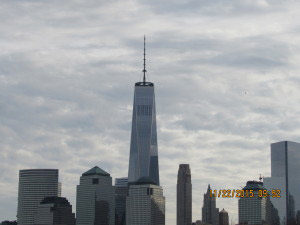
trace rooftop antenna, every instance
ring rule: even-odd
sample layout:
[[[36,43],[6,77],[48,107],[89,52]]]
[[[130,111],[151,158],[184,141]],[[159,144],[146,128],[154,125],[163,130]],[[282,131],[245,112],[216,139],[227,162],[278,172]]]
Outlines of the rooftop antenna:
[[[145,38],[145,34],[144,37],[144,60],[143,58],[144,64],[143,63],[144,67],[142,73],[143,71],[143,82],[145,85],[146,79],[146,71],[147,73],[146,68],[146,52],[145,43],[146,39]]]
[[[263,178],[262,177],[261,173],[259,178],[260,182],[261,182]]]

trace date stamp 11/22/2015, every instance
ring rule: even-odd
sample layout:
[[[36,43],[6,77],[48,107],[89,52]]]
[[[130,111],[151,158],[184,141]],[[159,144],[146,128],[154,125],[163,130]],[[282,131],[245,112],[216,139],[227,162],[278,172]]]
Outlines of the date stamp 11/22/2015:
[[[253,197],[265,198],[269,197],[276,198],[280,198],[281,196],[281,190],[277,189],[274,189],[270,191],[264,189],[254,190],[248,189],[250,190],[245,190],[225,189],[221,189],[219,190],[210,190],[210,197],[225,198],[255,198]]]

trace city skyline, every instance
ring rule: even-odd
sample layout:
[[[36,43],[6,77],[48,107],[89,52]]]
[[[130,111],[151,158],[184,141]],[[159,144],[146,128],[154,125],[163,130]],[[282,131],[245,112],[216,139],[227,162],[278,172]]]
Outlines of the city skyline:
[[[143,34],[147,35],[147,67],[149,80],[155,83],[158,143],[159,149],[160,182],[166,198],[166,225],[176,224],[176,186],[177,166],[182,163],[190,163],[193,180],[193,221],[200,219],[203,196],[209,183],[217,190],[228,184],[227,188],[240,188],[249,180],[258,179],[259,174],[270,178],[270,143],[285,140],[300,142],[299,127],[299,106],[294,103],[299,101],[299,34],[299,3],[292,1],[270,1],[264,0],[227,2],[215,0],[208,2],[178,2],[166,3],[135,1],[97,2],[45,1],[41,2],[29,1],[1,1],[1,23],[0,97],[1,109],[0,134],[2,138],[0,145],[1,166],[0,191],[6,194],[0,196],[0,221],[16,217],[18,174],[19,169],[42,168],[59,168],[62,185],[62,196],[66,197],[75,209],[76,185],[81,174],[96,165],[109,172],[113,178],[127,177],[129,156],[134,82],[142,81],[142,62]],[[237,199],[217,199],[217,207],[228,211],[230,219],[237,222]]]

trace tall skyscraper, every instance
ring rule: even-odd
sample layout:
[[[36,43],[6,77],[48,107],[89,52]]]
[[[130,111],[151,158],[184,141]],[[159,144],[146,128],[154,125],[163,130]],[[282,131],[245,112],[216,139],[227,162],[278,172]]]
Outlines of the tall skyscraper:
[[[37,209],[40,203],[45,197],[54,196],[58,196],[60,191],[58,179],[59,173],[58,169],[30,169],[26,170],[20,170],[19,173],[18,203],[17,221],[18,225],[33,225],[35,216],[37,212]]]
[[[204,194],[203,204],[202,211],[202,222],[206,224],[217,225],[219,224],[219,210],[220,209],[216,208],[216,198],[217,197],[211,196],[211,189],[209,184],[208,186],[207,193]]]
[[[133,108],[132,125],[131,135],[130,154],[128,176],[129,183],[135,182],[142,177],[149,177],[158,185],[160,184],[159,179],[158,151],[157,142],[156,117],[154,86],[153,82],[146,82],[146,78],[145,73],[146,73],[145,64],[145,38],[144,40],[144,67],[143,71],[144,75],[143,80],[144,81],[135,83],[134,100]]]
[[[191,174],[189,164],[180,164],[179,167],[177,181],[177,225],[191,225],[192,223],[192,193]]]
[[[75,215],[72,211],[72,207],[68,200],[66,198],[58,197],[45,197],[41,202],[38,207],[36,216],[35,217],[35,225],[75,225]]]
[[[229,225],[229,219],[228,212],[223,208],[219,213],[219,225]]]
[[[115,224],[118,225],[125,225],[126,223],[126,199],[128,192],[128,179],[127,177],[125,178],[116,178],[115,181],[115,215],[116,213]]]
[[[300,162],[300,143],[293,142],[289,141],[281,141],[283,142],[271,143],[271,178],[264,178],[264,183],[266,188],[271,191],[274,190],[280,190],[281,198],[270,198],[275,208],[278,209],[279,217],[280,215],[281,224],[286,224],[288,225],[296,223],[296,214],[300,209]]]
[[[147,177],[142,177],[137,181],[129,186],[129,193],[127,197],[126,206],[126,225],[165,225],[165,198],[163,195],[163,191],[161,187],[156,185],[154,181]]]
[[[96,166],[81,175],[80,179],[80,183],[77,187],[76,212],[76,225],[115,225],[115,190],[112,184],[112,179],[109,173],[108,173]]]

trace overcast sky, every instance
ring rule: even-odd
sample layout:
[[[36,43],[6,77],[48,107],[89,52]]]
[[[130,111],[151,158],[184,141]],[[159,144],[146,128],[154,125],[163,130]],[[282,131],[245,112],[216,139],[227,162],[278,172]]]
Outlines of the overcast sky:
[[[147,79],[155,83],[157,115],[159,160],[161,181],[166,199],[166,225],[174,225],[176,220],[176,188],[178,163],[189,163],[191,167],[193,190],[193,220],[200,219],[203,196],[209,182],[213,189],[228,188],[239,189],[249,180],[258,179],[259,175],[270,176],[270,143],[282,140],[300,141],[300,54],[300,3],[296,0],[153,0],[149,1],[125,0],[114,1],[86,0],[0,0],[0,194],[0,220],[16,219],[18,176],[19,169],[40,168],[58,168],[62,184],[62,195],[70,200],[75,211],[76,186],[82,173],[96,165],[110,173],[113,178],[127,176],[130,138],[134,82],[141,80],[142,74],[143,34],[147,39]],[[217,199],[217,206],[227,210],[232,221],[237,222],[237,199]]]

